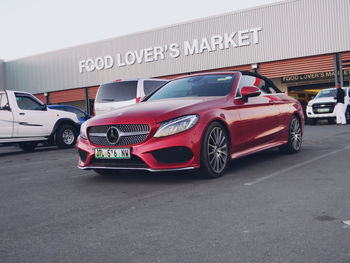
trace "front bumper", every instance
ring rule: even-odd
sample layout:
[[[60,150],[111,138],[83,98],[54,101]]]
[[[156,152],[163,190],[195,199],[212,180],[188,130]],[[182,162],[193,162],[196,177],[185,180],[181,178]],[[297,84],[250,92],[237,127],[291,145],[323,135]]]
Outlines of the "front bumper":
[[[317,113],[317,114],[313,111],[312,107],[307,107],[306,112],[308,118],[317,118],[321,119],[326,118],[335,118],[336,116],[334,111],[327,113]]]
[[[138,144],[116,147],[99,146],[92,143],[88,140],[83,139],[79,137],[76,145],[79,152],[79,157],[78,168],[85,170],[92,169],[104,169],[127,170],[145,170],[153,172],[186,170],[195,169],[200,167],[200,157],[201,137],[202,135],[200,125],[196,125],[191,129],[181,133],[161,138],[154,138],[152,131],[148,136],[144,142]],[[123,148],[131,148],[131,159],[127,160],[104,160],[95,158],[95,148]]]

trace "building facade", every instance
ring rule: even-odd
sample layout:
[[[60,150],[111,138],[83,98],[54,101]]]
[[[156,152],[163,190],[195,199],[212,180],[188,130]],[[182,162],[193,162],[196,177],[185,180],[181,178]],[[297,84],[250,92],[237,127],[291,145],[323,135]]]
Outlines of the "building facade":
[[[349,86],[350,76],[350,0],[290,0],[264,6],[187,22],[153,30],[106,40],[6,62],[0,62],[0,77],[5,89],[26,91],[35,94],[43,101],[53,104],[66,103],[90,110],[89,104],[93,99],[100,84],[118,79],[141,78],[172,78],[183,75],[207,71],[246,70],[256,71],[272,79],[280,89],[302,100],[308,101],[319,89],[333,87],[336,81],[342,82],[344,86]]]

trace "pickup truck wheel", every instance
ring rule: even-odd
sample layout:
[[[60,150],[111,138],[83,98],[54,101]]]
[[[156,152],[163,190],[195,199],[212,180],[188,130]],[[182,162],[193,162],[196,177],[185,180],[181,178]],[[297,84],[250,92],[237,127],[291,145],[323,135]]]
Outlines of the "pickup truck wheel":
[[[37,142],[23,142],[19,144],[19,146],[22,150],[26,152],[30,152],[34,151],[35,147],[37,146]]]
[[[77,133],[73,126],[72,126],[68,124],[63,124],[65,125],[61,125],[57,130],[56,135],[56,144],[57,144],[59,148],[69,148],[74,147],[75,144],[77,139]]]

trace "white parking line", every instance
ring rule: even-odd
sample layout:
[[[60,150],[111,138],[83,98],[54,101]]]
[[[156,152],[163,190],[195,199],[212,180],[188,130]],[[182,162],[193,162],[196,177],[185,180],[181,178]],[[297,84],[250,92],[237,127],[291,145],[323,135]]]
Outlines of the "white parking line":
[[[346,147],[338,150],[333,151],[323,155],[319,156],[307,161],[291,166],[287,168],[271,174],[257,179],[256,180],[243,184],[246,186],[251,186],[264,181],[272,178],[290,171],[296,168],[298,168],[306,165],[324,158],[338,153],[346,150],[350,149],[350,145]]]

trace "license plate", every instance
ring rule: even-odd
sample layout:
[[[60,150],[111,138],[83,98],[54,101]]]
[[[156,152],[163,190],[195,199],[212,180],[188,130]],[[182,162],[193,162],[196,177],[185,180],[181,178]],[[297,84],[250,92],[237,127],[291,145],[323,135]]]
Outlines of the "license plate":
[[[321,108],[323,109],[318,109],[318,112],[323,112],[321,113],[328,112],[331,110],[328,108]]]
[[[130,148],[99,148],[95,149],[95,158],[98,159],[130,159],[131,157],[130,152]]]

